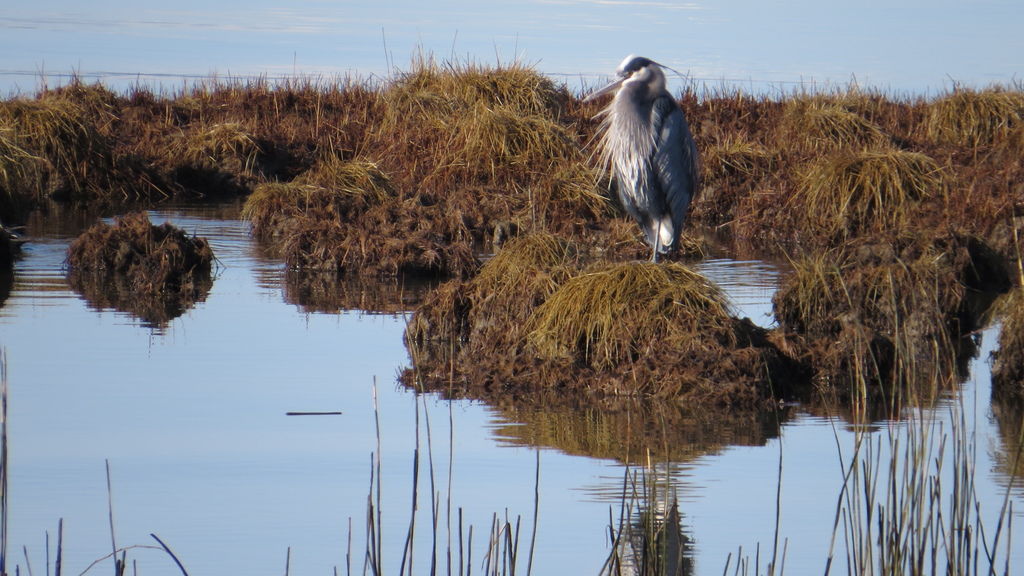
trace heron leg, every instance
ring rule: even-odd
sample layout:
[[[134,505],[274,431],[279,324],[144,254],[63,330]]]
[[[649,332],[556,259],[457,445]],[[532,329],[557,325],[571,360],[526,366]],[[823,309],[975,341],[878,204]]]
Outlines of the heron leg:
[[[657,263],[658,259],[658,254],[660,250],[661,238],[661,227],[662,225],[659,218],[657,230],[655,232],[654,237],[654,241],[652,246],[652,250],[651,263]]]

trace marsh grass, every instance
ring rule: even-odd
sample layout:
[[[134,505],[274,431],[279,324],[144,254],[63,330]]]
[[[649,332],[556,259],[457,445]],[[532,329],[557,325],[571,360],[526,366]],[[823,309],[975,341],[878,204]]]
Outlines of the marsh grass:
[[[862,409],[887,408],[889,414],[898,413],[909,399],[923,402],[956,384],[965,374],[965,360],[974,348],[965,335],[976,328],[978,321],[971,294],[974,290],[997,289],[997,274],[979,282],[970,276],[982,267],[972,259],[970,239],[948,238],[932,244],[918,240],[852,244],[830,252],[793,261],[793,272],[773,298],[775,314],[782,329],[801,335],[800,346],[808,354],[817,374],[818,391],[834,399],[836,394]]]
[[[389,175],[383,170],[378,162],[361,158],[344,159],[336,155],[329,155],[316,163],[309,171],[302,174],[296,181],[326,188],[340,196],[349,198],[358,208],[364,208],[380,204],[399,196]]]
[[[762,177],[765,170],[771,169],[772,154],[768,148],[762,144],[739,135],[730,134],[724,137],[718,142],[706,150],[702,160],[706,172],[724,175],[737,175],[750,178]]]
[[[22,99],[0,102],[0,126],[4,131],[8,147],[13,146],[26,152],[20,159],[44,158],[48,164],[48,174],[52,181],[48,182],[45,190],[36,189],[36,194],[45,193],[51,189],[69,194],[84,194],[91,185],[92,179],[105,177],[112,168],[109,161],[110,143],[108,137],[100,131],[97,123],[88,117],[86,111],[72,100],[45,96],[35,100]]]
[[[890,149],[858,152],[843,151],[812,163],[801,178],[801,184],[792,202],[793,206],[801,206],[807,228],[829,238],[885,233],[908,229],[910,219],[922,201],[945,195],[944,182],[941,169],[933,159],[921,153]]]
[[[640,472],[626,468],[618,522],[610,521],[608,529],[611,548],[609,555],[599,574],[603,576],[679,576],[692,573],[693,566],[687,549],[689,545],[688,538],[683,534],[677,497],[668,474],[662,474],[654,467],[649,465]]]
[[[410,350],[420,351],[413,356],[425,359],[430,353],[445,363],[455,362],[457,354],[501,350],[503,356],[510,358],[523,349],[528,319],[533,310],[578,269],[579,250],[578,246],[552,234],[537,232],[520,235],[504,244],[496,254],[482,265],[479,272],[472,279],[449,281],[427,295],[407,326],[405,337]]]
[[[563,126],[550,117],[535,113],[526,115],[511,107],[494,107],[481,103],[469,109],[466,114],[457,116],[456,133],[461,140],[457,149],[466,160],[471,170],[478,170],[496,174],[499,166],[542,167],[556,163],[561,159],[573,157],[578,151],[577,145],[570,137]]]
[[[539,291],[539,301],[543,301],[565,278],[571,270],[570,266],[578,262],[579,250],[577,246],[552,234],[538,232],[517,237],[502,247],[500,251],[483,265],[474,280],[477,290],[499,297],[524,288]]]
[[[950,408],[948,424],[941,421],[940,411],[911,411],[903,423],[891,423],[874,435],[858,432],[852,452],[847,461],[839,448],[844,484],[837,500],[832,545],[838,540],[843,544],[839,562],[845,558],[847,574],[1008,574],[1012,551],[1010,537],[1013,513],[1008,486],[1006,498],[996,512],[983,508],[975,485],[976,432],[968,427],[963,405],[957,404]],[[830,574],[835,557],[831,550],[823,572]]]
[[[648,263],[625,263],[577,275],[560,286],[535,312],[529,322],[530,340],[540,355],[548,357],[573,357],[588,365],[601,369],[633,361],[652,347],[671,347],[684,354],[688,348],[700,345],[696,334],[715,334],[726,329],[730,322],[729,307],[721,291],[702,276],[679,264],[656,265]]]
[[[202,167],[212,169],[225,169],[237,172],[251,173],[255,171],[258,158],[263,151],[252,132],[239,122],[215,123],[206,127],[189,133],[181,144],[181,152],[184,158]]]
[[[32,203],[22,195],[25,190],[32,197],[38,197],[42,195],[45,188],[46,176],[48,164],[44,159],[29,152],[16,143],[16,133],[14,128],[0,126],[0,214],[17,215],[24,213]]]
[[[258,185],[243,206],[242,217],[252,222],[255,234],[264,237],[278,236],[286,245],[289,241],[287,233],[301,231],[302,227],[326,223],[341,224],[355,219],[369,207],[379,205],[397,196],[389,178],[376,163],[366,160],[343,160],[332,155],[320,162],[293,182],[272,182]]]
[[[797,148],[817,152],[838,148],[861,149],[882,146],[890,140],[880,127],[851,109],[849,103],[858,104],[861,100],[849,94],[836,96],[819,96],[795,97],[786,101],[782,118],[783,132]]]
[[[959,88],[952,93],[931,103],[925,128],[928,138],[974,149],[980,146],[988,146],[1006,139],[1024,120],[1024,93],[1018,90],[997,89],[977,90]]]
[[[411,495],[408,524],[401,554],[385,548],[384,514],[385,494],[381,484],[382,465],[380,415],[375,383],[373,388],[377,449],[371,456],[370,482],[366,514],[366,544],[363,573],[378,576],[389,573],[387,567],[397,562],[399,575],[429,574],[433,576],[439,574],[473,574],[475,550],[483,557],[476,560],[485,576],[513,576],[517,573],[530,575],[532,571],[540,507],[540,452],[536,457],[533,518],[528,543],[521,543],[522,517],[512,519],[506,509],[504,515],[493,513],[488,531],[474,544],[474,526],[464,524],[464,509],[454,506],[452,487],[455,442],[451,411],[449,417],[447,488],[443,501],[438,485],[431,423],[425,395],[421,396],[423,404],[416,402],[415,427],[415,446],[412,458]],[[417,531],[422,483],[429,483],[430,493],[426,505],[429,515],[426,534]],[[423,557],[416,549],[427,544],[429,538],[429,567],[415,568],[417,560]],[[351,574],[350,561],[345,572]],[[524,554],[520,546],[527,547]]]
[[[450,62],[440,63],[431,56],[421,54],[413,59],[408,71],[401,72],[383,95],[392,112],[387,119],[393,123],[402,122],[411,117],[443,120],[455,113],[467,111],[479,102],[492,107],[501,107],[524,114],[557,115],[564,106],[569,94],[550,79],[518,61],[506,65],[486,66],[471,62]]]

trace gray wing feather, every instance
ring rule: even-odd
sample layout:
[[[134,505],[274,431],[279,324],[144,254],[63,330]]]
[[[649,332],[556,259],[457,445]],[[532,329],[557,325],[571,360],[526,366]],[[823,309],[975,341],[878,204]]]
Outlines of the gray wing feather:
[[[690,203],[697,189],[698,171],[696,146],[682,111],[672,98],[666,96],[656,99],[652,111],[652,120],[656,142],[651,163],[659,187],[664,199],[664,209],[670,214],[677,239]]]

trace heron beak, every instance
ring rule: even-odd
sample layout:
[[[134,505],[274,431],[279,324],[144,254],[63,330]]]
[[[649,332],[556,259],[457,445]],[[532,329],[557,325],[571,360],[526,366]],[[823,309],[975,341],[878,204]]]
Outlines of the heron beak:
[[[583,102],[588,102],[600,97],[618,90],[626,78],[621,78],[590,94],[583,99]]]

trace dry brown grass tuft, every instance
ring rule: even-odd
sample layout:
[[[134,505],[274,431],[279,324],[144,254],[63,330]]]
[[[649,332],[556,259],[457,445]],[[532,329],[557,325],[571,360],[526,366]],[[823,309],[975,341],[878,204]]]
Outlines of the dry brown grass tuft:
[[[17,144],[15,130],[0,125],[0,221],[18,221],[30,207],[33,199],[43,194],[48,164],[43,158],[32,154]]]
[[[257,158],[263,151],[248,128],[239,122],[225,122],[210,125],[187,134],[182,145],[181,153],[185,159],[198,165],[213,169],[226,169],[241,172],[253,172],[256,166]]]
[[[878,146],[887,143],[888,137],[879,127],[862,116],[846,107],[843,99],[812,97],[810,98],[794,98],[786,102],[782,120],[788,146],[795,146],[808,150],[819,150],[835,148],[861,148]]]
[[[930,104],[926,125],[926,132],[929,138],[970,148],[995,144],[1009,136],[1014,129],[1024,121],[1024,92],[1016,90],[993,89],[978,91],[967,89],[959,89],[951,94]]]
[[[110,170],[109,161],[110,142],[107,137],[99,132],[95,123],[88,118],[84,109],[73,101],[62,98],[46,98],[39,100],[10,100],[0,103],[0,126],[8,133],[8,142],[33,156],[46,159],[52,181],[48,185],[48,189],[75,195],[84,193],[98,176],[97,172],[103,172],[102,177]]]
[[[413,60],[409,71],[403,73],[382,93],[388,109],[387,121],[393,124],[415,119],[431,119],[442,124],[459,113],[467,111],[480,103],[492,107],[499,107],[527,115],[557,116],[568,98],[565,90],[557,86],[549,78],[518,62],[505,66],[490,67],[469,63],[464,64],[452,63],[439,64],[431,57],[421,57]]]
[[[380,167],[378,163],[363,159],[345,160],[337,156],[332,155],[314,165],[312,169],[299,177],[298,182],[325,188],[340,196],[349,198],[352,203],[360,208],[381,204],[398,196],[389,176]]]
[[[483,103],[478,103],[462,114],[457,115],[455,128],[459,146],[453,150],[453,155],[462,158],[470,170],[488,172],[492,175],[496,174],[498,165],[531,169],[549,170],[566,158],[580,158],[577,146],[564,127],[547,116],[536,113],[525,114],[509,106],[497,107]]]
[[[723,139],[707,149],[702,156],[702,163],[705,172],[714,175],[736,175],[748,178],[759,178],[764,176],[764,172],[771,168],[772,154],[766,146],[741,136],[727,135]]]
[[[501,296],[536,286],[540,293],[540,301],[547,297],[564,277],[568,270],[567,266],[576,264],[578,260],[577,248],[563,239],[547,233],[532,233],[515,238],[503,246],[498,253],[484,264],[473,281],[477,290],[483,294]]]
[[[503,354],[511,354],[525,342],[525,325],[530,313],[576,270],[579,256],[577,246],[548,233],[530,233],[515,238],[503,245],[499,252],[483,264],[476,276],[469,280],[450,282],[427,298],[410,323],[407,336],[412,346],[421,346],[430,341],[454,341],[469,340],[469,348],[478,347],[480,351],[501,350]]]
[[[605,269],[583,273],[565,282],[535,312],[530,321],[530,340],[542,357],[570,357],[598,369],[605,369],[635,361],[652,347],[670,347],[685,355],[687,350],[706,345],[703,341],[705,334],[712,334],[728,325],[730,318],[728,306],[721,291],[704,277],[681,265],[672,263],[661,265],[637,262],[614,265]]]
[[[946,190],[942,171],[934,160],[921,153],[889,149],[878,151],[841,151],[815,162],[802,174],[800,187],[790,203],[792,209],[804,215],[803,223],[807,229],[827,238],[841,238],[873,233],[885,233],[908,229],[914,209],[923,201],[936,196],[944,197]]]
[[[333,156],[316,165],[293,182],[259,184],[247,199],[241,215],[252,222],[254,233],[264,238],[277,237],[288,243],[287,236],[320,221],[339,224],[358,218],[369,207],[379,205],[397,196],[388,176],[374,162],[363,160],[345,161]]]

